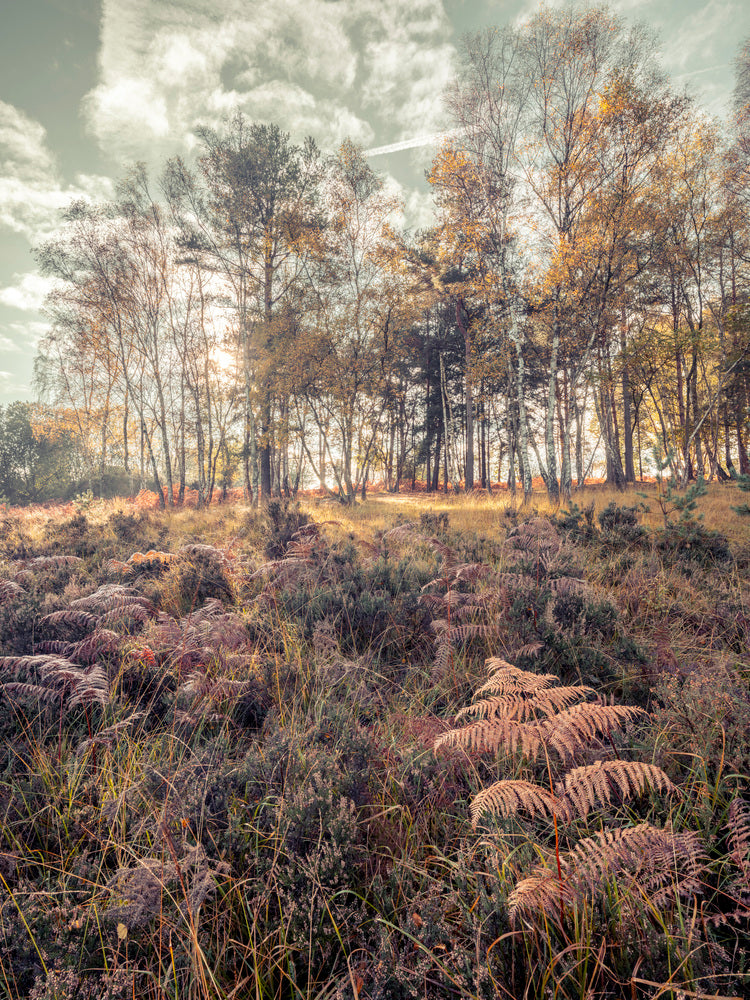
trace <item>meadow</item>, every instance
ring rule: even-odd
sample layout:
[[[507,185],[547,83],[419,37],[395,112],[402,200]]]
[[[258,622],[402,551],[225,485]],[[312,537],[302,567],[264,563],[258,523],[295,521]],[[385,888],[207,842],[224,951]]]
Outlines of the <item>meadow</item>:
[[[734,485],[712,484],[691,502],[650,485],[625,494],[587,487],[569,507],[552,510],[541,495],[524,509],[503,493],[470,497],[378,494],[353,507],[314,500],[274,500],[261,512],[236,501],[203,509],[151,510],[136,502],[86,499],[62,508],[4,509],[0,522],[0,997],[57,1000],[136,998],[152,1000],[405,1000],[409,998],[725,998],[747,996],[750,971],[750,518],[736,511],[746,497]]]

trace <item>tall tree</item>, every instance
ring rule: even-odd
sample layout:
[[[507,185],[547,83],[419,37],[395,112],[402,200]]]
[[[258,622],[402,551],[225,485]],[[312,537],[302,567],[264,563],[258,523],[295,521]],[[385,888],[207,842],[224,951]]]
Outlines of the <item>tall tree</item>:
[[[245,399],[245,481],[247,489],[267,500],[272,490],[272,427],[273,373],[270,362],[279,325],[274,326],[275,315],[303,272],[304,259],[314,241],[319,222],[315,200],[321,168],[319,151],[311,138],[300,148],[277,126],[250,122],[238,112],[221,133],[205,127],[198,132],[205,151],[199,160],[201,182],[179,158],[169,162],[164,178],[164,189],[181,230],[183,252],[224,280],[236,311],[243,363]],[[256,438],[254,407],[256,398],[261,427]],[[259,483],[255,463],[256,440],[259,444]]]

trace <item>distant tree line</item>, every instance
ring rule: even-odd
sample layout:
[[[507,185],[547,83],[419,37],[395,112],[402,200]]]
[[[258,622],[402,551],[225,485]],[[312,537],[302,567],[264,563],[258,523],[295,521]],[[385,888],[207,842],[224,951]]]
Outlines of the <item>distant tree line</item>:
[[[741,48],[728,129],[709,119],[687,96],[674,93],[656,62],[647,32],[602,10],[543,10],[521,27],[488,30],[465,40],[459,74],[445,97],[455,127],[428,172],[435,199],[434,226],[412,235],[395,225],[400,207],[357,147],[346,141],[334,156],[324,156],[311,138],[299,147],[275,125],[249,122],[239,113],[220,131],[200,129],[201,152],[194,165],[172,158],[155,185],[140,166],[123,179],[113,203],[71,205],[61,235],[36,250],[41,270],[59,280],[46,305],[51,325],[37,359],[36,380],[46,417],[34,423],[23,447],[44,453],[42,478],[64,474],[50,456],[58,450],[68,455],[68,475],[98,491],[118,473],[135,486],[151,484],[169,505],[193,487],[205,501],[217,487],[237,481],[255,501],[313,484],[351,499],[377,478],[394,490],[417,479],[434,488],[489,486],[500,479],[528,494],[534,475],[541,475],[551,498],[568,497],[599,462],[619,488],[659,465],[679,480],[750,473],[750,43]],[[4,473],[4,496],[33,499],[43,487],[29,482],[20,446]],[[3,413],[3,442],[21,436],[22,410],[15,404]]]

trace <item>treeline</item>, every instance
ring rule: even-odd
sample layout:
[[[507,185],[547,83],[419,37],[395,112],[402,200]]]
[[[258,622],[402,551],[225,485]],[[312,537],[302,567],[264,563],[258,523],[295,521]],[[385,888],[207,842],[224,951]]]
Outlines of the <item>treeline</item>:
[[[346,141],[335,156],[324,156],[311,138],[298,147],[278,127],[235,116],[223,131],[199,129],[201,151],[194,165],[170,159],[154,186],[140,166],[123,181],[112,204],[70,206],[61,236],[37,249],[41,270],[59,281],[47,304],[52,325],[37,358],[37,386],[65,434],[76,477],[95,489],[111,469],[159,489],[169,504],[194,487],[205,500],[217,486],[240,482],[255,500],[315,484],[351,499],[375,478],[394,489],[417,478],[436,488],[487,486],[500,479],[529,492],[533,475],[541,474],[551,497],[565,496],[600,464],[617,487],[659,467],[681,480],[748,473],[750,352],[750,43],[741,50],[729,129],[709,119],[687,96],[671,91],[643,27],[630,28],[606,9],[542,11],[522,27],[489,30],[466,40],[458,77],[445,97],[454,127],[428,172],[435,198],[435,225],[414,235],[398,228],[399,205],[357,147]]]

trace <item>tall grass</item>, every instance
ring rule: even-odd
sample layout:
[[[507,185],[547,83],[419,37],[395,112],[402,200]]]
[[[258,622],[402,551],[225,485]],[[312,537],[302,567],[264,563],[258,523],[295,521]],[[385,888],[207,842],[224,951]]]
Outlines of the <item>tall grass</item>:
[[[704,519],[666,532],[661,510],[643,511],[641,496],[588,488],[571,509],[551,510],[541,495],[527,508],[513,507],[507,494],[424,498],[375,495],[357,506],[280,504],[268,515],[240,505],[158,513],[119,503],[92,503],[84,511],[8,512],[0,547],[0,721],[0,998],[208,998],[607,997],[741,996],[747,991],[750,915],[750,692],[747,522],[732,512],[734,488],[712,485],[697,506]],[[639,705],[621,732],[601,728],[579,742],[577,766],[620,776],[584,815],[482,814],[473,827],[470,801],[497,781],[545,787],[561,768],[553,749],[535,759],[518,746],[447,745],[445,735],[486,676],[484,661],[508,659],[530,676],[549,674],[558,685],[590,689],[601,703]],[[635,869],[631,850],[605,847],[611,834],[695,852],[690,869]],[[518,905],[519,885],[550,872],[572,905],[525,909]],[[627,774],[618,759],[634,762],[675,794],[626,800]],[[689,892],[674,891],[676,878],[690,876]],[[595,881],[589,859],[602,851]]]

